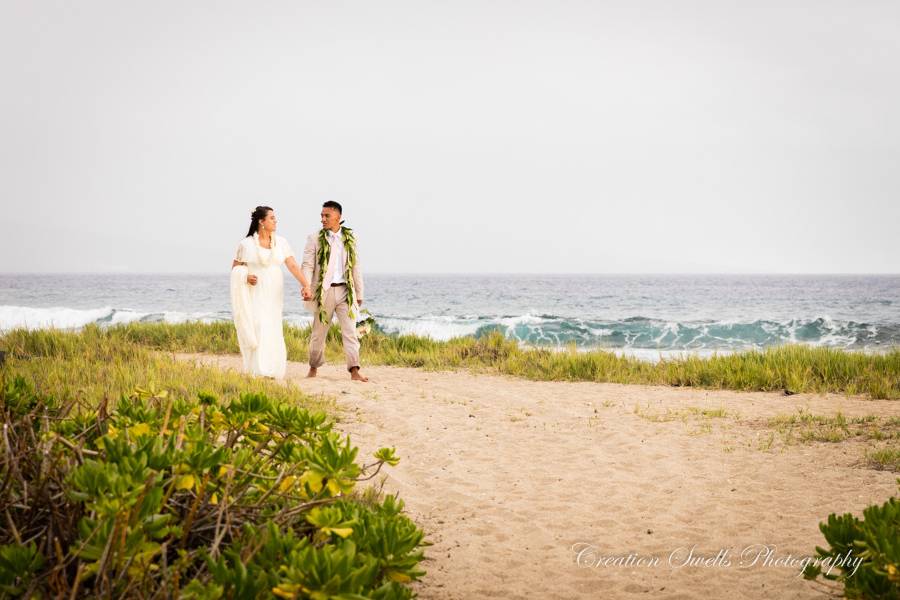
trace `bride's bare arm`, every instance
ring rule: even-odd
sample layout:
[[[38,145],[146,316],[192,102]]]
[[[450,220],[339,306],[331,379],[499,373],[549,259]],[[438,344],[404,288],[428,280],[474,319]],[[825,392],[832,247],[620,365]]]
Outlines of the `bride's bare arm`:
[[[243,243],[238,246],[236,253],[236,257],[233,259],[232,265],[232,269],[238,266],[245,266],[248,264],[242,260],[244,257],[244,248]],[[257,282],[257,276],[248,274],[247,279],[247,283],[254,286]]]
[[[257,275],[248,274],[247,279],[247,283],[254,286],[257,282]],[[236,260],[233,260],[232,269],[233,269],[237,266],[246,266],[247,263],[240,261]]]

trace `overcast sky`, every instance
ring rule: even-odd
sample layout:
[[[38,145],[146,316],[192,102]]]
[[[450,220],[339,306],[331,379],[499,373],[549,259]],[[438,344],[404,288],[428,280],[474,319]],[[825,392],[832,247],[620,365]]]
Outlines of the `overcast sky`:
[[[900,1],[559,1],[167,2],[3,0],[0,4],[0,191],[4,235],[0,236],[1,272],[212,272],[227,268],[257,203],[275,207],[280,231],[298,251],[317,224],[322,201],[336,199],[359,237],[361,265],[369,272],[663,273],[667,272],[900,273]]]

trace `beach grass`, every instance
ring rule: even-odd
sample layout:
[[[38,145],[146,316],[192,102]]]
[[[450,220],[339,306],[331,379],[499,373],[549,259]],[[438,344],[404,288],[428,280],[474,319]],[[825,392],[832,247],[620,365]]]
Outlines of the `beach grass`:
[[[730,415],[724,408],[706,409],[691,406],[684,409],[672,410],[674,409],[666,409],[663,413],[653,412],[649,407],[642,407],[637,403],[633,409],[633,413],[637,416],[645,420],[652,422],[668,422],[678,420],[686,423],[690,420],[703,420],[707,421],[711,419],[724,418]]]
[[[778,415],[769,419],[766,424],[772,431],[764,449],[771,449],[777,433],[784,445],[824,443],[862,442],[865,446],[863,461],[868,467],[880,470],[900,472],[900,417],[888,417],[872,414],[850,417],[838,412],[833,415],[814,415],[802,409],[795,413]]]
[[[872,354],[798,344],[791,344],[704,358],[694,356],[669,358],[653,363],[603,350],[585,351],[523,348],[497,331],[479,338],[463,337],[442,341],[411,335],[389,335],[374,330],[360,341],[363,365],[391,365],[437,370],[469,369],[478,372],[496,373],[547,381],[584,381],[677,386],[748,391],[781,391],[787,393],[816,393],[831,392],[849,395],[864,395],[874,399],[900,399],[900,348],[881,354]],[[98,339],[120,340],[148,348],[176,352],[238,353],[239,349],[233,324],[226,322],[208,323],[188,322],[179,324],[137,323],[99,329],[90,334]],[[289,360],[306,362],[310,329],[285,325],[284,331]],[[326,356],[329,361],[342,362],[339,327],[333,326],[329,332]],[[0,346],[9,346],[27,334],[13,331],[0,340]],[[62,332],[48,332],[43,343],[52,345],[54,336],[62,336]]]
[[[870,467],[877,469],[889,471],[900,472],[900,448],[896,447],[877,447],[866,452],[866,459]]]
[[[839,412],[833,415],[815,415],[801,409],[797,413],[780,415],[770,418],[767,424],[781,435],[785,443],[840,442],[851,439],[878,442],[885,441],[896,444],[900,441],[900,417],[883,417],[873,414],[854,417],[848,417]]]
[[[57,330],[15,330],[0,337],[0,349],[7,351],[4,369],[14,375],[20,375],[33,382],[38,392],[54,397],[63,402],[71,400],[91,402],[103,397],[112,408],[121,396],[130,394],[137,388],[172,391],[183,397],[196,397],[199,392],[207,392],[221,397],[232,396],[242,393],[261,393],[274,400],[287,401],[311,410],[321,410],[331,414],[335,413],[333,400],[303,393],[297,385],[220,370],[213,367],[204,367],[180,361],[143,340],[140,344],[124,333],[91,325],[77,332],[65,332]],[[210,339],[215,339],[215,331],[210,331]]]

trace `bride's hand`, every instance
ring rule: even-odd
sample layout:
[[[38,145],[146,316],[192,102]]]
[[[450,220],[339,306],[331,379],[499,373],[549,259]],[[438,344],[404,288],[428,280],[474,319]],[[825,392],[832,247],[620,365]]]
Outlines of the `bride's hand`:
[[[257,276],[255,275],[248,275],[247,280],[248,284],[252,285],[256,285],[257,281]]]
[[[311,290],[309,286],[303,286],[301,290],[301,293],[303,300],[310,300],[312,299],[312,295]]]

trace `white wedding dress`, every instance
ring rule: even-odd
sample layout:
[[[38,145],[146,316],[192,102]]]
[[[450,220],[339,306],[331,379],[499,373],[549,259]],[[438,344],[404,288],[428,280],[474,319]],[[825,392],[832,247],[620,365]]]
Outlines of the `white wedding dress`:
[[[271,250],[259,246],[258,234],[243,239],[238,247],[235,258],[238,262],[245,262],[247,266],[236,266],[231,271],[231,296],[233,316],[245,372],[253,374],[283,379],[286,368],[286,348],[283,335],[283,321],[284,283],[282,265],[287,258],[293,256],[293,252],[286,239],[277,235],[273,236],[275,242]],[[247,283],[247,275],[256,275],[257,282],[254,286]]]

